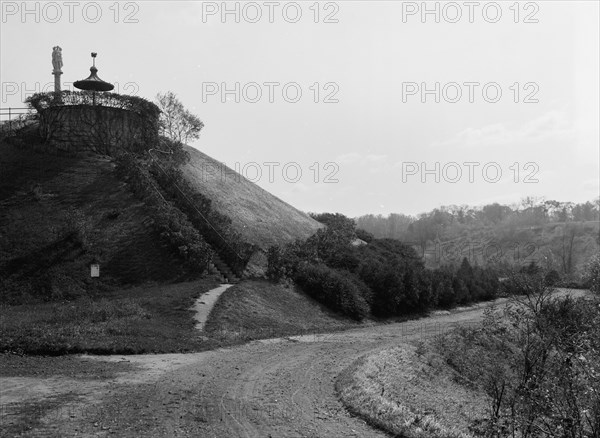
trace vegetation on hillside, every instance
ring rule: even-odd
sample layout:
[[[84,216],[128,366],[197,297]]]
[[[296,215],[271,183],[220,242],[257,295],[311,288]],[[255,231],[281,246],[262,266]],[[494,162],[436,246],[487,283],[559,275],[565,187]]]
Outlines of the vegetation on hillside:
[[[555,293],[546,283],[542,273],[522,272],[509,280],[524,295],[513,295],[504,300],[504,308],[492,306],[484,309],[482,322],[463,324],[440,333],[438,323],[432,332],[418,331],[420,338],[411,343],[373,353],[358,359],[338,376],[335,389],[348,409],[371,424],[395,435],[413,438],[481,437],[494,438],[597,438],[600,434],[600,295]],[[591,267],[587,273],[594,282],[600,280],[599,270]]]
[[[201,131],[204,126],[202,121],[183,106],[174,93],[170,92],[156,94],[156,103],[161,111],[159,121],[160,134],[180,143],[187,143],[192,140],[198,139]]]
[[[459,375],[467,385],[476,387],[487,395],[489,400],[487,417],[471,426],[472,432],[479,436],[500,437],[600,437],[600,302],[597,297],[591,301],[585,298],[551,297],[549,289],[539,282],[533,282],[527,286],[531,291],[522,298],[516,298],[501,312],[491,309],[487,311],[481,327],[461,329],[442,336],[435,343],[436,350]]]
[[[135,152],[121,151],[109,160],[99,156],[82,156],[48,155],[42,146],[44,141],[39,135],[36,117],[32,116],[15,125],[2,145],[0,185],[0,202],[4,203],[0,221],[0,281],[2,302],[19,303],[40,300],[72,299],[126,284],[138,284],[144,281],[187,280],[201,276],[206,270],[215,250],[238,274],[243,270],[254,248],[231,228],[231,219],[213,210],[210,200],[187,182],[179,168],[191,159],[180,141],[158,136]],[[148,130],[159,132],[158,106],[143,99],[126,97],[104,93],[100,104],[135,111],[157,123]],[[38,93],[27,100],[29,105],[41,112],[55,104],[91,104],[91,93]],[[167,131],[164,117],[159,120],[165,134],[174,134],[174,126],[182,126],[176,118],[185,116],[180,102],[172,99],[180,111],[173,113],[172,129]],[[100,279],[89,279],[89,264],[100,263],[102,274]],[[203,125],[199,121],[185,135],[196,135]],[[118,180],[126,184],[141,202],[136,202]],[[161,258],[161,267],[153,266]],[[117,164],[115,173],[111,161]]]
[[[153,226],[157,231],[162,239],[170,246],[172,251],[177,253],[190,271],[205,272],[212,257],[213,251],[198,231],[190,222],[187,216],[171,204],[160,191],[147,167],[130,154],[124,154],[117,158],[117,173],[129,186],[139,199],[143,201],[151,210],[151,215],[153,222]]]
[[[306,239],[322,226],[319,222],[273,195],[231,168],[198,150],[187,146],[185,150],[190,154],[190,161],[180,168],[184,177],[195,191],[200,192],[212,200],[213,209],[227,216],[232,220],[231,225],[233,229],[241,235],[244,241],[258,246],[266,251],[270,245],[281,244],[300,239]]]
[[[212,310],[204,330],[203,334],[217,341],[222,345],[232,345],[259,339],[318,333],[356,327],[355,323],[336,314],[317,302],[312,300],[297,288],[287,288],[265,280],[247,280],[235,285],[223,293]]]
[[[190,277],[178,255],[161,247],[162,241],[150,225],[151,208],[136,200],[117,178],[112,163],[105,158],[96,156],[78,157],[59,156],[36,152],[28,148],[1,143],[0,151],[0,302],[16,304],[36,301],[69,300],[84,296],[99,294],[124,285],[152,281],[166,282],[186,279]],[[90,266],[93,262],[100,264],[100,278],[90,278]]]
[[[276,281],[295,281],[314,297],[337,311],[354,318],[361,319],[370,314],[380,317],[398,316],[426,311],[435,307],[451,307],[455,305],[495,298],[500,288],[496,272],[488,268],[472,267],[466,257],[458,268],[444,267],[435,270],[427,269],[414,248],[394,239],[376,239],[362,231],[358,234],[368,240],[368,244],[356,244],[357,233],[354,221],[340,214],[323,214],[312,216],[327,225],[305,241],[299,241],[283,246],[272,246],[268,252],[268,277]]]
[[[213,209],[211,200],[192,187],[183,176],[179,166],[190,158],[181,143],[162,137],[161,153],[150,153],[146,156],[136,156],[132,154],[123,154],[116,159],[118,173],[127,181],[134,192],[149,205],[162,205],[155,210],[155,223],[159,228],[162,236],[168,240],[192,266],[201,271],[211,259],[213,248],[236,273],[242,273],[255,247],[245,242],[231,226],[231,219]]]
[[[520,204],[511,206],[494,203],[477,208],[465,206],[444,206],[414,217],[400,214],[391,214],[387,217],[368,215],[357,218],[357,226],[369,232],[378,238],[391,238],[398,239],[417,248],[429,267],[438,267],[445,264],[459,265],[463,257],[468,257],[471,264],[491,265],[506,272],[516,269],[533,261],[548,271],[556,270],[564,281],[580,281],[584,262],[600,247],[600,200],[582,203],[563,202],[527,197]]]
[[[369,424],[386,432],[395,437],[412,438],[474,438],[467,430],[473,420],[485,418],[485,396],[474,390],[458,383],[454,372],[437,357],[419,357],[420,349],[410,344],[404,344],[397,347],[382,350],[360,357],[338,375],[335,385],[337,393],[345,407],[353,414],[362,418]]]

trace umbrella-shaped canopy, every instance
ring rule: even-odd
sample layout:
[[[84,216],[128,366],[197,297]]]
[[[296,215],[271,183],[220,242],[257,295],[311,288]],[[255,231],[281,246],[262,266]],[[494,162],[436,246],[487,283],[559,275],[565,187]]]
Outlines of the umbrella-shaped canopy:
[[[93,52],[91,55],[93,59],[93,65],[90,69],[91,73],[89,77],[85,79],[77,81],[73,84],[76,88],[83,90],[94,91],[110,91],[114,89],[114,85],[104,81],[100,79],[97,75],[98,70],[95,66],[95,60],[97,53]]]

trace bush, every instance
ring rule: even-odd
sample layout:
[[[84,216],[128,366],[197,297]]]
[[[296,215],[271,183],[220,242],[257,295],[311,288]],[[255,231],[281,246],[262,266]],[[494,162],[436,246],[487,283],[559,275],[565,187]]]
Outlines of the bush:
[[[597,294],[600,294],[600,252],[591,258],[591,260],[587,264],[585,270],[586,283],[591,291]]]
[[[370,243],[375,240],[375,239],[374,235],[362,229],[356,229],[356,236],[357,238],[362,240],[367,243]]]
[[[534,276],[522,273],[515,273],[505,280],[501,285],[501,291],[503,295],[511,296],[514,295],[530,295],[540,291],[544,286],[544,280],[542,276]]]
[[[333,310],[337,311],[354,319],[360,320],[367,316],[369,312],[369,307],[359,288],[344,272],[334,270],[322,264],[303,263],[296,272],[295,277],[296,283],[307,293]]]
[[[274,245],[269,248],[267,252],[267,266],[266,275],[268,279],[277,282],[286,282],[292,278],[295,268],[295,263],[287,257],[288,254],[287,247],[282,247],[278,245]]]
[[[560,275],[556,270],[552,269],[545,274],[544,281],[546,286],[554,286],[559,283],[561,279]]]
[[[600,396],[598,392],[600,364],[600,308],[597,300],[590,301],[584,298],[550,297],[548,288],[542,288],[526,299],[514,298],[504,311],[504,316],[491,308],[486,311],[482,326],[473,328],[462,327],[438,338],[435,345],[448,364],[457,371],[465,384],[478,386],[490,396],[490,410],[477,435],[495,437],[513,436],[526,437],[596,437],[600,427]]]
[[[170,166],[180,166],[188,163],[190,159],[190,155],[184,148],[184,144],[178,141],[160,135],[158,144],[160,149],[157,153],[153,153],[152,157],[163,161]]]
[[[186,181],[180,169],[172,162],[166,162],[160,163],[154,159],[149,168],[150,175],[155,179],[165,195],[179,210],[183,212],[206,241],[212,246],[235,273],[241,275],[252,255],[256,250],[256,246],[245,242],[240,233],[233,230],[230,218],[212,209],[212,203],[210,199],[193,189],[191,185]]]
[[[132,155],[124,154],[117,159],[117,174],[127,181],[132,191],[147,204],[152,211],[153,225],[164,241],[168,243],[174,253],[184,260],[190,272],[201,273],[206,270],[213,254],[212,249],[188,219],[185,214],[168,202],[153,182],[152,175]]]
[[[361,230],[355,230],[354,222],[340,214],[311,214],[313,218],[327,225],[305,241],[299,241],[283,246],[270,248],[267,256],[268,262],[267,277],[275,281],[288,281],[298,276],[300,265],[309,264],[327,267],[331,270],[344,273],[346,279],[358,289],[374,315],[384,317],[395,316],[424,311],[438,305],[446,308],[479,300],[496,298],[499,287],[497,273],[491,269],[470,266],[465,258],[459,270],[447,269],[427,270],[414,248],[396,239],[376,239]],[[352,241],[356,236],[363,237],[368,241],[367,245],[353,246]]]

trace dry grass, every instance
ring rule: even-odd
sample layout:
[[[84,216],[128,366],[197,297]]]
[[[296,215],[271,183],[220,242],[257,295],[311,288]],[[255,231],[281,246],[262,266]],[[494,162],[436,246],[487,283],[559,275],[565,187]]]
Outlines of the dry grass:
[[[299,239],[305,239],[323,226],[306,214],[300,211],[226,167],[221,163],[193,148],[187,146],[186,150],[191,154],[191,161],[182,168],[183,173],[193,187],[211,199],[216,210],[228,216],[232,219],[233,226],[248,242],[253,243],[264,249],[272,245]]]
[[[162,247],[160,238],[149,224],[152,213],[116,176],[113,163],[106,157],[92,155],[79,157],[56,156],[0,143],[0,303],[23,304],[42,299],[72,299],[89,293],[129,284],[142,284],[148,281],[167,282],[186,280],[180,260]],[[101,264],[101,277],[91,280],[88,265],[94,260]]]
[[[338,330],[357,327],[357,323],[333,313],[326,308],[295,288],[288,288],[266,281],[245,281],[229,289],[223,293],[209,316],[205,329],[205,335],[224,344],[234,344],[253,340]]]
[[[424,437],[447,438],[464,438],[471,437],[467,430],[473,421],[484,416],[487,403],[486,396],[466,388],[456,381],[453,371],[435,354],[429,353],[420,356],[417,352],[422,353],[422,346],[418,349],[411,345],[407,345],[382,351],[359,359],[349,367],[337,378],[336,387],[343,402],[351,412],[362,417],[373,425],[395,435],[411,438]]]
[[[217,285],[213,280],[200,280],[192,282],[161,286],[141,287],[116,291],[108,296],[93,298],[87,297],[68,302],[44,303],[0,307],[0,351],[10,351],[19,353],[52,355],[87,352],[102,354],[115,354],[164,353],[190,351],[205,348],[196,331],[191,307],[195,298]]]
[[[358,324],[333,313],[301,292],[265,281],[245,281],[227,290],[219,299],[209,317],[204,332],[199,332],[196,327],[191,304],[204,292],[216,287],[217,283],[210,279],[170,285],[137,287],[118,291],[96,298],[83,298],[68,302],[31,304],[0,307],[0,351],[28,354],[58,355],[71,353],[122,354],[161,353],[199,351],[242,343],[253,340],[340,330],[359,326]]]

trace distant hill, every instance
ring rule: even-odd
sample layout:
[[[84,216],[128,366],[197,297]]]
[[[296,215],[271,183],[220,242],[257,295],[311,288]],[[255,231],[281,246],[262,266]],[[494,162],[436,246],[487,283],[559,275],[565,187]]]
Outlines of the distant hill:
[[[511,269],[525,266],[533,262],[544,269],[553,269],[568,278],[578,278],[585,264],[591,256],[600,250],[600,226],[598,205],[590,202],[578,204],[549,201],[533,207],[517,209],[494,204],[479,209],[464,207],[442,207],[416,217],[394,214],[387,217],[368,215],[356,219],[357,226],[371,233],[376,237],[389,237],[398,239],[415,247],[419,253],[424,255],[427,266],[432,267],[448,264],[458,265],[465,256],[473,264],[482,265],[491,264]]]
[[[189,147],[185,147],[192,159],[182,168],[185,178],[200,192],[211,199],[215,209],[231,218],[234,229],[242,234],[247,241],[265,249],[272,245],[307,238],[323,226],[305,213],[298,210],[235,172],[221,163],[196,149]]]

